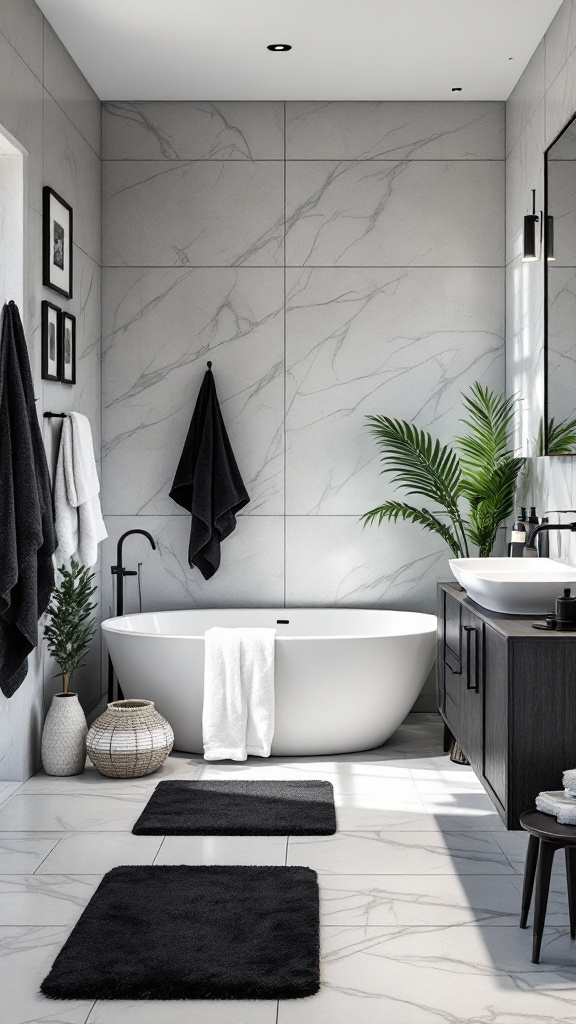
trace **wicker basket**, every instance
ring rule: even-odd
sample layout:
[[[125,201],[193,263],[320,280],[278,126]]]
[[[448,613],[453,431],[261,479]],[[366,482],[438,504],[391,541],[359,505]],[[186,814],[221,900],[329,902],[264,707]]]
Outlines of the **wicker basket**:
[[[163,764],[173,747],[174,736],[171,726],[155,709],[154,702],[141,699],[115,701],[107,705],[107,709],[90,727],[87,737],[87,752],[90,759],[99,772],[106,776],[122,778],[138,777],[150,774]]]

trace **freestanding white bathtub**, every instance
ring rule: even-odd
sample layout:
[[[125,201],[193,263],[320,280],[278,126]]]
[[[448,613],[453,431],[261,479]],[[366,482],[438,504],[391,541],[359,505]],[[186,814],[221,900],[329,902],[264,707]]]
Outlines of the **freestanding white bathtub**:
[[[272,755],[308,755],[335,754],[372,748],[385,742],[403,721],[420,692],[434,660],[436,616],[409,612],[354,609],[309,609],[299,608],[172,611],[129,615],[105,620],[102,626],[112,660],[124,697],[152,699],[175,731],[175,749],[195,753],[203,752],[201,723],[203,698],[204,632],[212,626],[237,627],[272,626],[277,630],[275,653],[275,726]]]

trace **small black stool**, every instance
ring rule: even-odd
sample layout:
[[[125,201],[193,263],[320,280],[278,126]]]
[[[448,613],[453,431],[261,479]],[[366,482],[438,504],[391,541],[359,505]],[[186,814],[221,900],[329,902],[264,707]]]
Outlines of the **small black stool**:
[[[539,963],[553,861],[554,855],[557,849],[565,849],[568,900],[571,938],[576,938],[576,826],[564,825],[560,824],[551,816],[538,811],[530,811],[521,815],[520,822],[523,829],[530,833],[525,865],[520,926],[526,929],[534,883],[536,879],[536,890],[533,935],[533,948],[532,963]]]

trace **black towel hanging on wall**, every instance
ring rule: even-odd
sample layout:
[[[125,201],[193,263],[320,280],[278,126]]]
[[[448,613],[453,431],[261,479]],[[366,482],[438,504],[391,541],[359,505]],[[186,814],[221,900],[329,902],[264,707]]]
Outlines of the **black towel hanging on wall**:
[[[172,499],[192,515],[188,559],[190,565],[198,567],[205,579],[211,578],[220,566],[220,543],[236,528],[236,515],[250,500],[240,474],[224,424],[218,401],[210,361],[201,386],[187,436],[170,493]]]
[[[50,482],[45,452],[36,411],[30,364],[19,311],[14,302],[4,305],[0,346],[0,688],[6,697],[11,697],[26,677],[28,655],[38,643],[38,619],[47,607],[54,582],[52,555],[56,547]]]

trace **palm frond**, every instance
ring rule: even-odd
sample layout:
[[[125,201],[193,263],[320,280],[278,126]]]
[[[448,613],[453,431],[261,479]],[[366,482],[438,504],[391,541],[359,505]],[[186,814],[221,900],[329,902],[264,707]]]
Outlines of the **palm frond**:
[[[418,494],[457,512],[457,499],[460,492],[460,468],[456,453],[447,446],[443,446],[428,433],[407,422],[383,416],[368,416],[369,427],[376,438],[386,472],[392,474],[392,481],[400,486],[410,494]]]
[[[471,388],[471,394],[464,397],[464,405],[469,417],[463,421],[470,433],[456,438],[462,474],[462,493],[470,502],[470,515],[469,534],[471,541],[478,546],[481,558],[490,555],[495,542],[498,529],[504,520],[513,513],[516,481],[524,460],[513,456],[509,451],[512,426],[515,410],[515,397],[502,396],[476,382]]]
[[[554,418],[551,418],[548,423],[547,449],[545,454],[557,456],[576,454],[576,419],[571,419],[567,418],[557,423]]]
[[[432,532],[438,533],[450,548],[456,557],[463,557],[462,545],[449,526],[443,523],[432,513],[425,509],[419,509],[404,503],[396,502],[387,502],[364,514],[361,518],[365,526],[377,522],[380,526],[384,520],[395,522],[399,519],[415,523]]]

